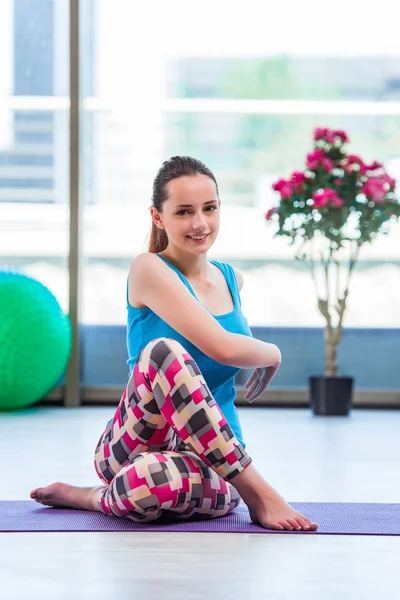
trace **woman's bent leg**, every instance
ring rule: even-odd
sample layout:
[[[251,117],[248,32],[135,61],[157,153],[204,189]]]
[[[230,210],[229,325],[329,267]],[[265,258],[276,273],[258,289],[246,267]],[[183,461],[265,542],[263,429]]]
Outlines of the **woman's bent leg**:
[[[213,518],[226,515],[233,511],[240,502],[240,495],[233,486],[222,479],[198,457],[193,452],[169,452],[158,452],[140,453],[134,458],[132,463],[122,468],[110,485],[97,493],[98,506],[103,513],[129,518],[134,521],[143,522],[157,520],[163,512],[178,519],[187,519],[194,516],[198,518]]]
[[[138,453],[149,451],[176,451],[183,442],[187,449],[194,452],[223,479],[229,481],[253,461],[237,439],[214,399],[197,364],[178,341],[168,338],[158,338],[147,344],[142,350],[120,402],[114,418],[101,437],[97,445],[95,457],[95,467],[100,479],[109,484],[124,466],[132,463]]]

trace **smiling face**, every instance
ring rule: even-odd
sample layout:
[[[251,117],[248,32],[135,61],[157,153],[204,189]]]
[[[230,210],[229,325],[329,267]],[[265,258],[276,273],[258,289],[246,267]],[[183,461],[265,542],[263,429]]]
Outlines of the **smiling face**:
[[[200,254],[208,251],[218,235],[220,219],[220,203],[215,184],[211,178],[202,174],[191,176],[185,176],[174,179],[167,184],[167,198],[163,204],[163,208],[160,214],[152,207],[151,212],[153,220],[159,228],[165,229],[168,237],[169,246],[174,246],[182,251],[187,251]]]

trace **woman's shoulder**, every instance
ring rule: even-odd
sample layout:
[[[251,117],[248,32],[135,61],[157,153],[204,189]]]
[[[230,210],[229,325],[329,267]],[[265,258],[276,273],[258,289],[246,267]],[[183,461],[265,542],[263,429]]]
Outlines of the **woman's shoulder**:
[[[236,280],[239,292],[240,292],[242,288],[244,283],[244,279],[243,275],[241,271],[231,266],[229,263],[217,261],[214,260],[213,263],[218,265],[227,271],[227,274],[231,272],[232,275]]]
[[[128,303],[134,308],[144,309],[148,307],[141,301],[140,294],[142,283],[148,278],[150,271],[153,278],[159,265],[162,261],[154,253],[146,252],[142,252],[134,257],[129,267],[128,282]]]
[[[153,264],[157,264],[160,260],[157,254],[150,252],[142,252],[135,256],[131,263],[130,269],[137,269],[143,266],[148,266]]]
[[[147,279],[150,272],[154,278],[158,278],[158,276],[165,281],[165,277],[172,278],[176,277],[176,274],[182,280],[182,276],[178,269],[168,261],[165,260],[162,256],[155,253],[147,252],[142,252],[135,257],[130,265],[129,274],[132,280],[141,279]]]
[[[154,275],[154,269],[160,269],[163,273],[165,269],[169,270],[162,257],[157,255],[156,253],[146,252],[142,252],[135,257],[132,262],[130,268],[130,275],[135,277],[135,274],[141,273],[148,274],[150,269]],[[239,291],[242,289],[244,282],[243,273],[239,270],[232,267],[229,263],[213,260],[212,262],[220,266],[228,272],[230,271],[236,279]],[[173,269],[179,275],[179,270]]]

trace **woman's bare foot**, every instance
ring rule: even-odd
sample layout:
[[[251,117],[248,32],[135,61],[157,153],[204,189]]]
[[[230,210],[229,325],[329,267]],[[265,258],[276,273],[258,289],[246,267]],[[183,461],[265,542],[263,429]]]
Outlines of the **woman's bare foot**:
[[[81,509],[92,511],[99,511],[97,496],[97,492],[105,486],[87,487],[80,487],[58,482],[42,488],[37,488],[31,491],[30,496],[35,501],[48,506]]]
[[[251,463],[237,475],[229,481],[238,491],[241,497],[249,509],[250,516],[252,521],[268,529],[278,529],[315,531],[318,525],[300,513],[294,510],[274,488],[264,480],[260,473],[255,469],[254,465]]]
[[[275,499],[269,499],[265,501],[260,501],[252,505],[248,506],[250,515],[252,521],[268,529],[285,530],[296,530],[315,531],[318,527],[318,525],[294,509],[279,496]]]

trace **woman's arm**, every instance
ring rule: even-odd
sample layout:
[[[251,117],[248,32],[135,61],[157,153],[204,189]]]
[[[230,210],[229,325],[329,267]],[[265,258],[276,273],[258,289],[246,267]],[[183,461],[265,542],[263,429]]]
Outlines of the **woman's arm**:
[[[250,337],[240,334],[231,333],[228,346],[226,349],[226,355],[222,362],[224,364],[240,368],[259,368],[272,366],[278,368],[281,363],[281,353],[278,347],[274,344],[269,343]]]
[[[252,368],[263,366],[277,365],[280,361],[280,352],[277,346],[244,335],[231,333],[225,330],[211,314],[198,302],[179,278],[177,274],[157,256],[151,253],[142,253],[135,258],[131,265],[129,273],[129,289],[135,290],[135,297],[144,305],[148,307],[173,328],[208,356],[220,363],[241,368]]]

